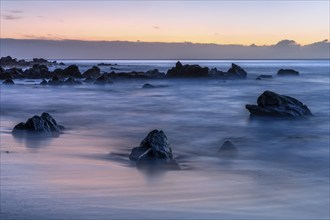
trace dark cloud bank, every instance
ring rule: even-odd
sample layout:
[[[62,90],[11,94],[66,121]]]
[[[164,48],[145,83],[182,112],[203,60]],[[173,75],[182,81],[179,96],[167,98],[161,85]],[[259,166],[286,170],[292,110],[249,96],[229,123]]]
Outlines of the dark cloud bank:
[[[1,47],[1,56],[5,56],[9,55],[13,57],[22,58],[43,57],[41,58],[56,59],[178,59],[270,59],[330,59],[330,43],[326,40],[302,46],[291,40],[284,40],[274,45],[264,46],[249,45],[251,46],[235,45],[205,44],[183,43],[162,43],[156,42],[152,43],[144,42],[110,41],[89,41],[67,40],[42,40],[0,39]]]

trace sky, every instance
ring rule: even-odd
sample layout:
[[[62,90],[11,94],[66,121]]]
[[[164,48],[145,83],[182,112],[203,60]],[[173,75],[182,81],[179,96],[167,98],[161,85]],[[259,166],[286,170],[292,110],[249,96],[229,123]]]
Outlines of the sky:
[[[55,1],[1,0],[1,34],[0,38],[62,40],[66,39],[90,41],[112,41],[175,42],[212,43],[220,44],[263,45],[271,45],[285,39],[291,39],[303,45],[321,41],[329,38],[329,13],[330,9],[329,0],[281,1],[205,1],[100,1]]]

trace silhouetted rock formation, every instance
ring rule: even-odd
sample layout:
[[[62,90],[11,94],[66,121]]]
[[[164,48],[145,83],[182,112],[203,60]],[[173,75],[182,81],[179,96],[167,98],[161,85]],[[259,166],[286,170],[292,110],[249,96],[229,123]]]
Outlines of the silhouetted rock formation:
[[[151,78],[161,78],[165,77],[165,73],[161,72],[160,73],[158,69],[153,69],[155,70],[150,70],[146,72],[145,71],[145,76]]]
[[[77,85],[82,84],[80,81],[76,80],[71,77],[70,77],[64,81],[63,84],[68,85]]]
[[[231,142],[227,140],[228,141],[225,141],[222,145],[219,150],[219,153],[222,155],[220,156],[227,157],[233,157],[237,156],[238,152],[238,151],[235,145]]]
[[[101,73],[99,72],[101,72],[99,67],[95,66],[93,66],[93,67],[85,71],[82,75],[84,78],[92,77],[90,78],[97,78]]]
[[[207,77],[208,75],[208,67],[202,67],[198,65],[188,65],[190,64],[182,65],[182,64],[179,60],[176,64],[176,66],[168,70],[166,76],[169,77]]]
[[[33,67],[24,71],[24,78],[35,79],[45,78],[49,78],[50,77],[50,73],[47,66],[45,65],[38,64],[34,64]]]
[[[28,61],[21,59],[22,60],[18,60],[15,58],[10,57],[12,56],[8,56],[6,57],[1,57],[0,60],[0,65],[3,66],[31,66],[35,64],[53,65],[57,65],[57,61],[51,62],[45,59],[41,58],[33,58],[33,60],[32,61]]]
[[[15,68],[6,69],[2,69],[0,73],[0,79],[3,80],[10,78],[13,79],[17,79],[24,78],[22,69],[17,68],[13,67]]]
[[[53,76],[48,82],[49,85],[60,85],[64,82],[57,76]]]
[[[270,91],[266,91],[258,97],[257,101],[257,105],[246,105],[246,110],[247,108],[252,116],[271,116],[275,117],[294,118],[298,117],[311,116],[312,114],[308,107],[296,99],[288,96],[280,95]]]
[[[42,85],[48,85],[48,81],[44,79],[43,79],[41,83],[39,84]]]
[[[280,76],[299,76],[299,72],[295,70],[291,69],[280,69],[279,71],[278,69],[277,75]]]
[[[13,80],[11,79],[7,79],[3,81],[2,84],[10,85],[14,85],[15,84]]]
[[[163,131],[153,130],[144,138],[138,147],[133,148],[130,155],[129,154],[129,159],[138,163],[138,164],[153,163],[162,163],[160,164],[167,163],[176,164],[172,154],[172,149],[170,148],[168,140],[166,136]]]
[[[245,78],[247,77],[247,73],[244,69],[237,65],[233,63],[232,64],[231,68],[227,71],[227,72],[226,76],[236,78]]]
[[[13,129],[13,134],[20,134],[23,132],[28,132],[32,134],[52,135],[57,135],[61,132],[60,131],[64,129],[64,126],[60,125],[58,125],[54,118],[48,113],[44,112],[40,117],[36,115],[26,121],[26,123],[22,122],[16,125]]]
[[[82,76],[77,65],[71,65],[67,67],[68,68],[63,69],[61,73],[60,74],[61,76],[66,77],[81,78]]]

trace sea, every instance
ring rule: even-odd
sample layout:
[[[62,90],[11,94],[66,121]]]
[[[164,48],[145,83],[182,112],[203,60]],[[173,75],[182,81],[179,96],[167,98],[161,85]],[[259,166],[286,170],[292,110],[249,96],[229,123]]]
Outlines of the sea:
[[[53,220],[126,219],[307,219],[329,219],[330,195],[329,176],[330,114],[330,60],[180,60],[184,64],[196,64],[225,71],[234,63],[246,70],[248,74],[245,80],[226,80],[218,78],[174,79],[117,79],[113,84],[97,85],[88,83],[72,86],[39,86],[40,80],[15,80],[16,85],[0,85],[0,123],[1,165],[0,169],[1,219]],[[137,146],[150,131],[155,129],[163,130],[169,141],[174,156],[181,169],[173,170],[146,168],[139,168],[127,158],[131,149]],[[245,108],[245,104],[256,104],[258,96],[267,90],[293,97],[306,104],[313,113],[312,117],[301,119],[252,119]],[[76,64],[82,72],[100,63],[110,63],[114,66],[100,66],[102,72],[146,71],[158,68],[162,73],[174,66],[177,60],[56,60],[67,65]],[[59,137],[45,138],[17,138],[12,135],[12,129],[17,124],[43,112],[49,112],[58,123],[67,127]],[[236,158],[222,157],[218,150],[227,139],[239,150]],[[301,75],[294,77],[279,77],[276,72],[280,69],[296,69]],[[268,74],[273,77],[256,81],[257,75]],[[148,89],[141,88],[146,82],[160,87]]]

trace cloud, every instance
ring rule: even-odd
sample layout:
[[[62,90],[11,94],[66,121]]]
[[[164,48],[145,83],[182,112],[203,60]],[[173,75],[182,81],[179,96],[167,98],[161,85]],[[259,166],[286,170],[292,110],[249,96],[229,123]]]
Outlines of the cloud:
[[[18,14],[23,13],[23,11],[21,10],[7,10],[5,11],[9,13]]]
[[[158,26],[152,26],[154,27],[152,28],[157,30],[161,28]]]
[[[17,20],[22,18],[22,16],[11,15],[9,14],[5,14],[4,16],[3,14],[3,19],[6,20]]]

